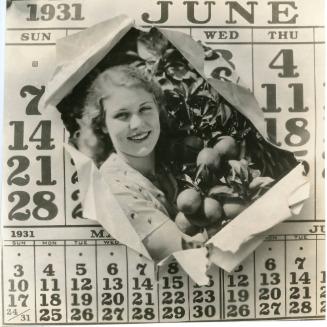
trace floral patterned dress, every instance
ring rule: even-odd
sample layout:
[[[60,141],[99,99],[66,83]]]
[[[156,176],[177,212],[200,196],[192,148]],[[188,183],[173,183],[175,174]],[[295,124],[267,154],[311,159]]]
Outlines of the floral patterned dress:
[[[110,190],[114,195],[142,241],[150,251],[152,258],[159,260],[176,251],[182,250],[182,240],[183,234],[179,231],[177,227],[170,217],[175,218],[177,211],[172,201],[177,196],[177,186],[172,176],[165,167],[162,172],[158,174],[158,178],[151,180],[147,178],[127,164],[119,155],[113,153],[109,157],[103,164],[100,169],[102,175]],[[164,176],[169,179],[172,186],[170,190],[165,186],[166,192],[162,192],[155,184],[166,185],[168,184],[163,182]]]

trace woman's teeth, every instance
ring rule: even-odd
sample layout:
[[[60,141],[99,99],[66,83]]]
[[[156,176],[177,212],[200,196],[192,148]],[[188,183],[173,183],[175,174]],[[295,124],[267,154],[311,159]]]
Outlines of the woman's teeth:
[[[128,137],[128,139],[135,141],[139,141],[143,140],[147,138],[151,132],[149,131],[150,132],[139,133],[141,134],[136,134],[132,136]]]

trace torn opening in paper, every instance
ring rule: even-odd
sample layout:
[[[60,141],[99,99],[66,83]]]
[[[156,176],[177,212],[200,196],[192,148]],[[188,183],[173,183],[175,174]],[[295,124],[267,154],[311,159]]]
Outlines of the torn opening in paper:
[[[230,64],[224,60],[222,53],[201,45],[182,33],[156,29],[145,32],[136,29],[129,17],[119,16],[57,42],[57,68],[52,80],[48,84],[44,99],[44,107],[51,106],[57,107],[70,134],[70,145],[66,145],[66,149],[73,159],[78,175],[80,194],[84,217],[98,221],[115,239],[162,265],[174,257],[195,282],[202,285],[207,282],[206,271],[213,264],[230,271],[242,261],[261,243],[264,234],[274,226],[298,212],[309,194],[307,178],[291,153],[269,144],[262,112],[251,92],[239,84],[240,78]]]

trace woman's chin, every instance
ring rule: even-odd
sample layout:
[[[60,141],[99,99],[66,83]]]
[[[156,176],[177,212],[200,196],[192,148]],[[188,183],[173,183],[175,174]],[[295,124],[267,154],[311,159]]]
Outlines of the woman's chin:
[[[138,149],[135,147],[129,151],[125,151],[121,153],[125,153],[124,154],[130,157],[141,158],[147,157],[153,153],[154,149],[146,147],[143,147]]]
[[[135,157],[139,157],[140,158],[149,156],[153,151],[153,150],[147,148],[143,148],[137,151],[135,151],[133,156]]]

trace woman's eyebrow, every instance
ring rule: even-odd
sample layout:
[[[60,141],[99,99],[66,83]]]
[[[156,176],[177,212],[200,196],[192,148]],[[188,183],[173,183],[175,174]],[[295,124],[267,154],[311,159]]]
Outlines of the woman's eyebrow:
[[[155,102],[151,100],[148,100],[144,102],[139,105],[141,106],[145,104],[151,104]]]
[[[122,108],[118,108],[113,110],[112,113],[113,114],[115,114],[123,112],[127,112],[129,110],[127,108],[123,107]]]

